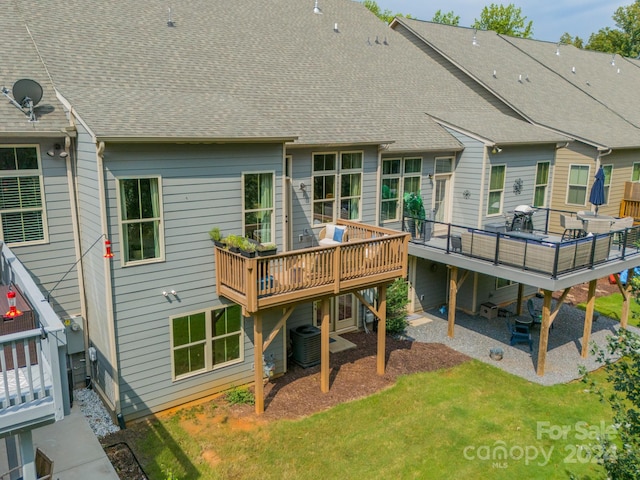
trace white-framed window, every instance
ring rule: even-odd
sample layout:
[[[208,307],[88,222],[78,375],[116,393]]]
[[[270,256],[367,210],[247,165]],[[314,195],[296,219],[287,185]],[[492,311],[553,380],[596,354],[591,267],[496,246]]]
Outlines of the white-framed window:
[[[274,211],[274,172],[243,173],[243,228],[244,236],[251,238],[263,243],[271,242],[275,241],[273,233]]]
[[[538,162],[537,164],[534,190],[533,207],[542,207],[546,206],[546,197],[549,178],[550,162]]]
[[[403,198],[405,193],[420,193],[422,170],[422,158],[416,157],[408,157],[406,158],[391,158],[382,160],[382,178],[381,201],[381,220],[382,222],[399,220],[403,203]]]
[[[22,145],[18,146],[0,146],[0,205],[1,239],[6,243],[13,246],[34,243],[44,243],[48,242],[46,216],[44,206],[44,188],[38,147],[34,145]]]
[[[602,165],[603,170],[605,174],[604,186],[605,200],[605,204],[609,204],[609,195],[612,176],[613,170],[613,165],[609,164],[610,165]]]
[[[161,181],[160,177],[139,177],[135,178],[117,178],[120,228],[122,241],[123,264],[128,265],[164,260],[164,243],[162,221],[162,202]]]
[[[492,165],[490,173],[489,192],[488,196],[487,215],[496,215],[501,214],[502,210],[504,189],[506,174],[506,165]]]
[[[363,164],[363,156],[362,152],[342,152],[340,155],[341,160],[340,167],[340,218],[348,220],[359,220],[361,217],[362,176]]]
[[[572,205],[584,206],[586,204],[587,196],[587,189],[589,178],[590,167],[587,165],[571,165],[569,173],[567,193],[567,199],[566,203]]]
[[[363,152],[313,153],[313,221],[315,225],[330,223],[339,218],[351,220],[361,220]]]
[[[244,348],[243,344],[244,322],[240,306],[236,305],[206,310],[183,315],[175,316],[170,318],[171,333],[172,377],[176,380],[233,364],[239,363],[244,360]]]
[[[634,162],[632,168],[632,174],[631,181],[634,182],[640,182],[640,162]]]

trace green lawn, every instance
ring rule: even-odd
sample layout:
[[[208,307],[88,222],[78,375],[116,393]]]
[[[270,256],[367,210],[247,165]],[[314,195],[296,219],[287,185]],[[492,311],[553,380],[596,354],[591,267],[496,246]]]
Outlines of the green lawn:
[[[601,314],[608,317],[620,321],[622,302],[622,294],[618,293],[615,293],[610,295],[602,297],[596,297],[595,304],[595,310]],[[631,310],[628,321],[628,324],[634,326],[640,326],[640,304],[632,297],[630,306]],[[577,306],[583,310],[586,310],[586,303],[582,303]]]
[[[165,479],[169,470],[179,479],[299,479],[426,478],[511,479],[515,478],[566,479],[574,472],[580,478],[603,478],[603,470],[590,461],[589,452],[579,447],[589,443],[588,435],[594,436],[600,424],[609,425],[610,414],[607,406],[600,403],[595,395],[585,392],[585,385],[579,382],[549,387],[534,384],[477,361],[470,361],[455,368],[404,377],[392,388],[362,400],[341,405],[299,421],[277,421],[243,429],[212,403],[181,412],[163,420],[133,427],[141,430],[130,444],[151,479]],[[498,455],[506,450],[507,459]]]

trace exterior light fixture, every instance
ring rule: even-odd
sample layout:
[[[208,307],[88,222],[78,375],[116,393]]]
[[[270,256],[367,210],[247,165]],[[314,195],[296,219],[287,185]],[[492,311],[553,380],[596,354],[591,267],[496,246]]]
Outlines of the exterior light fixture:
[[[16,304],[16,293],[12,290],[7,291],[7,299],[9,307],[9,311],[4,314],[4,318],[15,318],[20,316],[24,313],[17,309]]]
[[[68,152],[64,151],[61,146],[60,144],[55,144],[53,148],[47,151],[47,155],[51,157],[59,156],[61,158],[65,158],[69,155]]]
[[[111,248],[111,244],[110,240],[106,239],[105,242],[105,251],[104,258],[113,258],[113,254]]]

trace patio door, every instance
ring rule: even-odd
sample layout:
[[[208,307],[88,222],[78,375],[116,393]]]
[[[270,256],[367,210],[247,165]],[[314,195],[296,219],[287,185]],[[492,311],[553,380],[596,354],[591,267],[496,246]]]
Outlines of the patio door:
[[[356,297],[352,294],[345,294],[332,298],[330,304],[330,331],[337,333],[353,330],[357,327],[357,304]],[[314,316],[315,326],[321,327],[322,321],[321,300],[314,302]]]
[[[445,158],[436,158],[435,163],[435,172],[433,178],[433,184],[432,207],[434,214],[434,219],[436,222],[451,223],[451,211],[450,202],[451,190],[450,186],[452,178],[453,162],[453,157],[447,157]],[[436,224],[434,233],[445,234],[447,229],[446,225]]]

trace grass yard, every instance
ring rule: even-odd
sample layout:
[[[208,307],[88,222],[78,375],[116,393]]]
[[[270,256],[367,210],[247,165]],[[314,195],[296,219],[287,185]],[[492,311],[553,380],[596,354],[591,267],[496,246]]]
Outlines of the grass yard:
[[[622,295],[619,293],[615,293],[610,295],[602,297],[596,297],[595,304],[595,310],[603,315],[616,320],[620,320],[622,301]],[[629,315],[628,324],[633,326],[640,327],[640,304],[632,297],[630,305],[631,310]],[[583,310],[586,310],[586,303],[580,303],[577,307]]]
[[[394,387],[364,399],[342,405],[298,421],[281,420],[268,423],[230,416],[225,407],[218,407],[212,402],[152,421],[131,426],[136,432],[129,443],[151,479],[300,479],[423,478],[566,479],[574,472],[578,478],[602,478],[604,470],[592,462],[588,450],[581,449],[600,429],[600,425],[609,425],[611,416],[607,405],[601,404],[595,395],[585,392],[585,385],[579,382],[549,387],[534,384],[477,361],[470,361],[454,368],[402,377]]]

